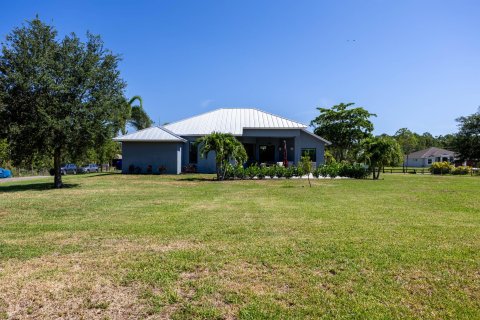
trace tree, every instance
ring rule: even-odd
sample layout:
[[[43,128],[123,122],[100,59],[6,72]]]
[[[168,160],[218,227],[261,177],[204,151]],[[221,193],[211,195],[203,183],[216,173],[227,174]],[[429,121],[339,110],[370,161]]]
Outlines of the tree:
[[[417,135],[408,129],[406,128],[401,128],[395,133],[394,137],[401,147],[403,153],[408,154],[412,153],[413,152],[419,150],[419,142],[417,138]]]
[[[300,167],[303,174],[307,174],[307,178],[309,183],[310,188],[311,187],[310,174],[312,173],[313,169],[311,160],[309,156],[302,156],[300,161],[299,166]]]
[[[133,127],[137,130],[141,130],[152,126],[153,122],[143,108],[143,101],[140,96],[136,95],[131,98],[128,102],[129,107],[131,108],[130,115],[128,122]],[[132,104],[136,101],[140,102],[138,106]]]
[[[4,167],[7,163],[9,159],[9,151],[8,144],[6,139],[0,139],[0,167]]]
[[[479,111],[469,116],[461,117],[455,120],[458,122],[459,130],[452,140],[451,143],[452,148],[457,152],[459,158],[464,161],[469,160],[476,162],[480,161],[480,107]]]
[[[360,143],[362,151],[359,159],[367,164],[372,172],[374,180],[379,179],[380,173],[386,165],[396,165],[400,163],[403,157],[401,147],[395,139],[384,137],[369,137]]]
[[[346,160],[349,152],[362,140],[370,136],[374,128],[372,123],[369,118],[377,115],[370,113],[362,107],[358,107],[349,109],[354,103],[341,104],[332,107],[331,109],[323,108],[317,108],[321,114],[311,121],[311,126],[315,126],[314,133],[323,137],[332,143],[332,149],[335,159],[338,161]]]
[[[47,156],[54,159],[54,186],[58,188],[63,186],[60,170],[61,162],[66,154],[73,158],[80,157],[90,147],[103,144],[108,141],[123,127],[128,116],[128,108],[123,92],[126,84],[120,77],[118,69],[119,57],[105,48],[100,37],[88,33],[84,43],[73,33],[59,40],[55,29],[36,18],[13,30],[7,37],[0,58],[0,92],[3,92],[0,113],[0,126],[6,126],[6,137],[9,143],[11,158],[14,164],[27,163],[31,164],[34,156],[40,157]]]
[[[212,133],[196,140],[195,146],[200,146],[200,155],[203,157],[207,157],[210,152],[215,152],[217,180],[224,180],[228,164],[233,161],[237,164],[243,164],[247,159],[247,154],[242,143],[237,140],[233,135],[215,132]]]

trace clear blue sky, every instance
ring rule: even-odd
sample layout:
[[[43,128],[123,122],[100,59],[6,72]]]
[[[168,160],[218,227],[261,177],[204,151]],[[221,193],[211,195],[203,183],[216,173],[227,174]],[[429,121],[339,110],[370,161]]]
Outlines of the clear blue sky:
[[[0,36],[3,42],[9,30],[38,14],[42,20],[54,24],[61,34],[73,32],[83,36],[87,30],[102,36],[108,48],[122,55],[121,72],[128,84],[127,95],[142,95],[147,111],[156,122],[169,122],[220,107],[255,107],[307,123],[317,114],[316,107],[328,107],[340,102],[353,102],[379,115],[374,121],[377,135],[384,132],[391,134],[403,126],[420,133],[428,131],[436,135],[456,131],[455,117],[475,113],[480,103],[480,1],[422,1],[213,1],[14,1],[4,2],[0,11]]]

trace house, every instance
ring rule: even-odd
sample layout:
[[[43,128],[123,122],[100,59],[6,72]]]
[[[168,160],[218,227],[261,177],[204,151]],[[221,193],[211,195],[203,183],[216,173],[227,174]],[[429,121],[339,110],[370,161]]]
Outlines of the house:
[[[427,167],[431,166],[435,162],[441,162],[446,161],[452,163],[455,161],[455,152],[435,147],[431,147],[426,149],[414,152],[407,155],[405,159],[405,165],[409,167]]]
[[[285,140],[287,148],[287,158],[289,162],[295,164],[299,162],[302,155],[309,155],[311,160],[317,165],[324,164],[324,149],[330,142],[308,131],[307,125],[259,110],[248,108],[238,108],[234,109],[218,109],[162,126],[152,127],[119,137],[113,139],[122,143],[122,172],[127,173],[131,167],[138,167],[143,173],[150,167],[153,173],[157,173],[162,170],[167,173],[178,174],[188,165],[195,165],[198,172],[207,173],[214,173],[216,169],[215,154],[209,154],[204,158],[200,157],[198,149],[193,143],[199,138],[214,132],[229,133],[235,136],[244,146],[248,156],[247,164],[254,163],[275,164],[283,161],[283,148]]]

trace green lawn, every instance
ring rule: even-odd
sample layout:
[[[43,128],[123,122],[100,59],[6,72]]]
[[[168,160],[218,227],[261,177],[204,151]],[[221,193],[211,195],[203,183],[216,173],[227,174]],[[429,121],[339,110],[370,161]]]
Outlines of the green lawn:
[[[480,177],[413,175],[382,175],[385,180],[315,180],[311,189],[306,181],[296,180],[211,182],[211,176],[192,175],[170,176],[133,176],[116,174],[65,176],[68,188],[56,190],[50,188],[51,180],[36,180],[0,185],[0,318],[83,318],[87,319],[162,318],[186,319],[195,318],[266,319],[289,318],[335,318],[366,319],[414,318],[441,319],[453,318],[480,319]]]

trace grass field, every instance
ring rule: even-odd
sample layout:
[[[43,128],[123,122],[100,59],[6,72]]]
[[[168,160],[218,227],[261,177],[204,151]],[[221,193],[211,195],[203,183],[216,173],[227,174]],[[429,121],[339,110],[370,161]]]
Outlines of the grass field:
[[[454,176],[384,175],[385,180],[315,180],[311,189],[305,180],[211,182],[211,176],[192,175],[170,176],[132,176],[116,174],[65,176],[68,188],[56,190],[50,188],[50,179],[0,184],[0,318],[70,318],[101,319],[172,318],[177,319],[206,318],[254,319],[317,318],[379,319],[402,318],[446,319],[451,318],[480,319],[480,178]]]

